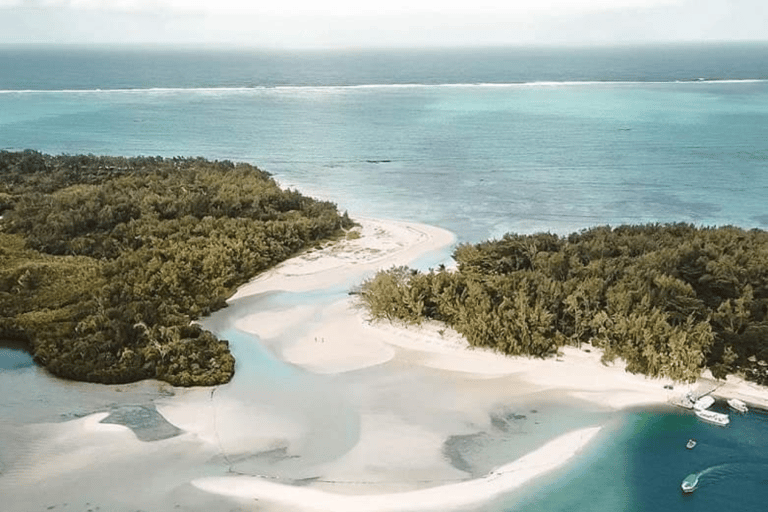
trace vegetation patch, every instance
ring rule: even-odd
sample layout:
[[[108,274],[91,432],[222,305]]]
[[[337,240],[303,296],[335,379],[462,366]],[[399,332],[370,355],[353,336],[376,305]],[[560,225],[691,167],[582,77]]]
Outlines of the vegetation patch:
[[[427,318],[442,321],[464,335],[472,346],[489,347],[505,354],[545,357],[556,354],[560,346],[588,343],[603,349],[605,359],[624,358],[630,372],[685,381],[695,380],[706,367],[719,379],[732,372],[764,385],[768,382],[768,232],[731,227],[699,228],[687,224],[647,225],[593,228],[564,237],[548,234],[524,235],[509,234],[500,239],[456,248],[457,271],[440,270],[423,273],[401,266],[382,271],[363,284],[358,295],[373,319],[397,319],[417,324]]]
[[[239,286],[258,273],[319,242],[343,235],[353,224],[346,214],[340,216],[334,203],[313,200],[293,190],[281,190],[269,174],[250,165],[196,158],[51,156],[32,151],[0,152],[0,337],[27,343],[36,361],[61,378],[118,384],[152,377],[182,386],[221,384],[231,379],[235,364],[227,343],[191,322],[225,305],[225,299]]]

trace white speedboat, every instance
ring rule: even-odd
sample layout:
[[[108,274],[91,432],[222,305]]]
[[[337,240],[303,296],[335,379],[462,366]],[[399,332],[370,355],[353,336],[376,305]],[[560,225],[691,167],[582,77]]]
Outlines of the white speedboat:
[[[695,439],[691,438],[692,439],[689,439],[686,445],[686,448],[690,450],[691,449],[692,449],[696,446],[697,442]]]
[[[687,476],[683,481],[681,485],[681,488],[684,493],[691,493],[697,488],[699,480],[699,474],[694,473]]]
[[[732,398],[727,400],[729,407],[741,413],[745,413],[748,412],[748,408],[745,402],[736,398]]]
[[[705,410],[714,404],[715,400],[712,396],[707,395],[697,399],[692,407],[696,410]]]
[[[705,421],[718,425],[723,426],[727,426],[730,422],[728,415],[704,409],[705,410],[697,409],[694,412],[696,416]]]

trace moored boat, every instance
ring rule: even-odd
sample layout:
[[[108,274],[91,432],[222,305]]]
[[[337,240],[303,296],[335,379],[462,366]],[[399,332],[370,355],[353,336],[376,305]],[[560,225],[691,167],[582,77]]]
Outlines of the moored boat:
[[[718,413],[713,411],[696,409],[694,412],[696,416],[700,418],[705,421],[718,425],[722,426],[726,426],[731,422],[727,414]]]
[[[689,439],[686,445],[686,448],[690,450],[691,449],[692,449],[696,446],[697,442],[695,439],[691,438],[692,439]]]
[[[707,409],[714,404],[715,400],[712,396],[706,395],[696,400],[693,406],[695,410],[703,410]]]
[[[691,493],[697,488],[699,480],[699,473],[692,473],[685,477],[681,485],[681,488],[684,493]]]
[[[736,398],[732,398],[727,400],[729,407],[741,413],[745,413],[748,412],[748,408],[745,402]]]

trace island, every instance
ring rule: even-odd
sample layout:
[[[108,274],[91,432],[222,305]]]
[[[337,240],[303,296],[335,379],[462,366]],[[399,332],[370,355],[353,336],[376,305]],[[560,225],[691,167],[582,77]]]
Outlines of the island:
[[[136,157],[132,158],[85,155],[46,155],[32,150],[0,153],[0,338],[27,345],[35,361],[57,376],[77,380],[114,384],[153,378],[178,386],[213,385],[230,381],[236,365],[227,343],[202,328],[194,321],[226,305],[226,299],[240,286],[260,272],[300,252],[341,236],[354,224],[345,213],[340,215],[335,204],[309,198],[294,190],[282,190],[270,175],[249,164],[193,158]]]
[[[490,348],[502,354],[544,357],[556,356],[564,346],[589,347],[601,350],[603,362],[622,358],[628,372],[692,383],[707,369],[716,380],[733,373],[764,386],[768,381],[768,232],[734,227],[698,227],[688,224],[650,224],[594,227],[562,237],[547,232],[532,235],[506,234],[502,239],[458,246],[453,255],[457,268],[421,272],[402,266],[382,270],[362,284],[357,295],[373,319],[397,320],[415,325],[428,320],[440,322],[460,333],[472,347]]]

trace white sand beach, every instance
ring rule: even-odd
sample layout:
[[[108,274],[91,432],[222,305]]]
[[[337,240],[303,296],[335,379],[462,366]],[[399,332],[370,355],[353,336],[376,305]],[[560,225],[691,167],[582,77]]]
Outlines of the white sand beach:
[[[405,357],[421,365],[450,371],[490,376],[513,375],[543,390],[561,389],[576,397],[615,408],[665,403],[673,396],[695,389],[696,385],[677,385],[668,379],[653,379],[627,373],[622,361],[603,364],[600,350],[591,346],[562,348],[560,357],[547,360],[504,356],[488,350],[472,348],[461,335],[443,325],[428,322],[417,327],[396,322],[369,322],[363,310],[358,307],[353,296],[339,301],[324,309],[319,327],[308,336],[296,340],[281,353],[284,359],[314,372],[334,373],[381,363],[394,357],[393,346],[409,352]],[[343,241],[328,248],[291,259],[239,289],[232,299],[273,290],[307,291],[344,281],[350,275],[405,264],[421,253],[438,250],[452,244],[453,238],[449,232],[423,224],[363,219],[360,239]],[[238,321],[239,328],[266,338],[276,335],[286,323],[300,318],[301,311],[259,312]],[[753,403],[766,403],[766,389],[730,376],[720,394],[738,395]],[[664,385],[674,385],[671,392]]]
[[[395,357],[395,348],[400,349],[401,357],[420,365],[448,371],[491,377],[511,375],[540,389],[562,389],[575,396],[615,408],[666,402],[670,392],[663,387],[669,381],[655,380],[626,373],[621,362],[606,364],[600,362],[601,352],[591,347],[583,349],[565,347],[560,358],[547,360],[504,356],[488,350],[471,348],[463,337],[451,329],[435,323],[414,326],[393,322],[370,322],[352,295],[339,300],[319,311],[288,310],[262,311],[240,318],[236,327],[265,339],[274,337],[304,315],[320,316],[321,320],[315,329],[282,348],[281,358],[315,373],[337,373],[383,363]],[[439,250],[452,243],[453,235],[441,229],[420,224],[363,219],[360,238],[341,242],[324,249],[293,258],[244,286],[233,296],[232,300],[276,290],[308,291],[347,281],[350,275],[363,276],[377,270],[407,263],[423,252]]]
[[[346,297],[310,314],[319,319],[313,329],[279,348],[279,355],[284,360],[317,374],[335,374],[383,364],[394,359],[402,364],[435,369],[463,383],[493,378],[510,384],[508,394],[552,392],[613,409],[661,404],[694,387],[627,373],[621,360],[604,365],[599,349],[566,347],[556,359],[510,358],[490,351],[470,348],[462,336],[448,328],[431,322],[417,327],[387,322],[370,323],[352,297]],[[194,485],[211,493],[273,501],[297,510],[403,510],[440,509],[490,499],[501,490],[507,490],[566,461],[594,436],[600,426],[564,435],[512,463],[516,471],[508,474],[500,468],[483,478],[452,484],[413,489],[397,493],[376,493],[369,487],[367,492],[336,485],[324,489],[322,482],[300,488],[257,477],[198,479]],[[421,252],[440,249],[453,241],[449,233],[429,226],[363,219],[360,238],[341,242],[328,248],[294,258],[240,289],[233,299],[275,290],[309,291],[347,280],[350,273],[357,276],[410,261]],[[374,415],[363,415],[363,431],[355,449],[335,465],[326,466],[325,478],[378,479],[380,489],[387,489],[387,478],[401,479],[404,472],[418,478],[419,472],[396,462],[420,445],[419,455],[425,459],[435,458],[437,447],[431,450],[422,447],[441,443],[431,432],[415,432],[412,427]],[[237,327],[265,338],[278,337],[281,329],[311,313],[298,309],[272,312],[266,310],[240,319]],[[390,465],[390,473],[371,472],[372,459]],[[407,442],[412,435],[418,442]],[[674,391],[664,387],[674,384]],[[450,473],[440,473],[450,479]]]
[[[546,360],[506,356],[469,347],[461,335],[434,322],[415,327],[386,322],[371,323],[347,291],[378,270],[410,263],[428,253],[446,256],[455,237],[445,230],[421,224],[362,219],[359,234],[292,258],[242,287],[230,300],[238,313],[231,321],[237,330],[259,336],[238,343],[263,345],[282,365],[279,375],[258,380],[261,371],[244,355],[232,383],[214,388],[172,389],[156,382],[110,387],[102,402],[132,403],[132,396],[152,396],[152,408],[183,433],[168,439],[144,443],[125,426],[101,423],[103,412],[60,423],[47,423],[31,431],[35,438],[0,461],[7,468],[0,477],[0,491],[14,497],[8,511],[40,509],[66,502],[72,504],[86,494],[122,510],[135,510],[136,495],[143,508],[160,511],[222,509],[233,500],[243,505],[257,501],[268,510],[359,512],[436,510],[483,505],[571,461],[588,448],[603,425],[586,421],[571,423],[557,415],[544,416],[528,404],[544,399],[582,404],[606,412],[627,407],[664,404],[674,396],[697,387],[628,374],[620,361],[603,365],[600,351],[589,346],[564,348],[558,357]],[[500,458],[467,462],[463,468],[450,458],[450,439],[500,433],[499,426],[512,429]],[[260,299],[285,292],[308,294],[334,288],[330,299],[261,307]],[[754,402],[768,397],[764,389],[731,378],[719,391]],[[87,492],[73,483],[68,475],[87,475],[94,488]],[[117,474],[126,479],[120,492],[111,490]],[[8,435],[18,437],[20,431],[11,425]],[[35,487],[41,481],[49,482],[43,492]],[[122,468],[114,476],[105,468]],[[52,379],[51,390],[61,386]],[[59,390],[55,400],[66,399]]]
[[[229,300],[233,301],[243,297],[272,290],[305,291],[346,283],[350,277],[384,268],[411,263],[423,254],[449,247],[455,240],[455,235],[441,228],[422,224],[364,218],[355,218],[361,226],[353,230],[357,235],[331,243],[322,249],[309,251],[276,266],[240,288]]]
[[[488,351],[470,349],[462,336],[439,325],[406,326],[389,323],[370,323],[353,296],[346,295],[322,307],[299,306],[249,313],[236,320],[237,328],[257,335],[263,340],[281,340],[271,345],[281,359],[316,374],[334,375],[392,363],[407,367],[432,369],[456,390],[449,403],[433,406],[433,416],[456,415],[455,408],[478,424],[487,422],[487,408],[496,401],[530,393],[567,391],[577,398],[591,400],[607,409],[667,401],[663,383],[626,374],[620,364],[601,365],[597,351],[566,349],[561,359],[545,361],[525,358],[510,358]],[[265,478],[243,476],[197,479],[193,485],[210,493],[273,502],[294,510],[398,510],[441,509],[486,501],[566,462],[594,437],[600,426],[595,426],[558,437],[521,458],[482,477],[467,480],[468,475],[450,466],[441,450],[451,427],[425,421],[404,419],[403,411],[388,414],[365,402],[359,405],[360,431],[356,445],[337,459],[313,468],[315,482],[299,487]],[[341,284],[351,287],[377,270],[408,263],[425,252],[446,250],[455,238],[444,230],[419,224],[362,219],[359,238],[352,238],[293,258],[247,284],[233,296],[232,301],[276,291],[306,292]],[[170,421],[188,430],[194,426],[183,418],[193,416],[177,398],[173,406],[161,410]],[[283,333],[290,332],[295,324],[311,322],[312,327],[286,341]],[[232,407],[229,416],[219,407],[218,422],[239,422]],[[465,396],[466,389],[474,389],[474,395]]]
[[[305,510],[329,512],[383,512],[449,510],[485,503],[501,494],[518,488],[537,476],[563,465],[597,434],[601,428],[597,427],[575,431],[559,437],[514,462],[495,469],[484,477],[455,483],[435,486],[409,492],[354,495],[349,495],[308,488],[291,486],[273,482],[263,478],[250,476],[216,477],[200,479],[192,482],[195,487],[209,492],[247,499],[257,497],[261,501],[276,503],[294,510]]]

